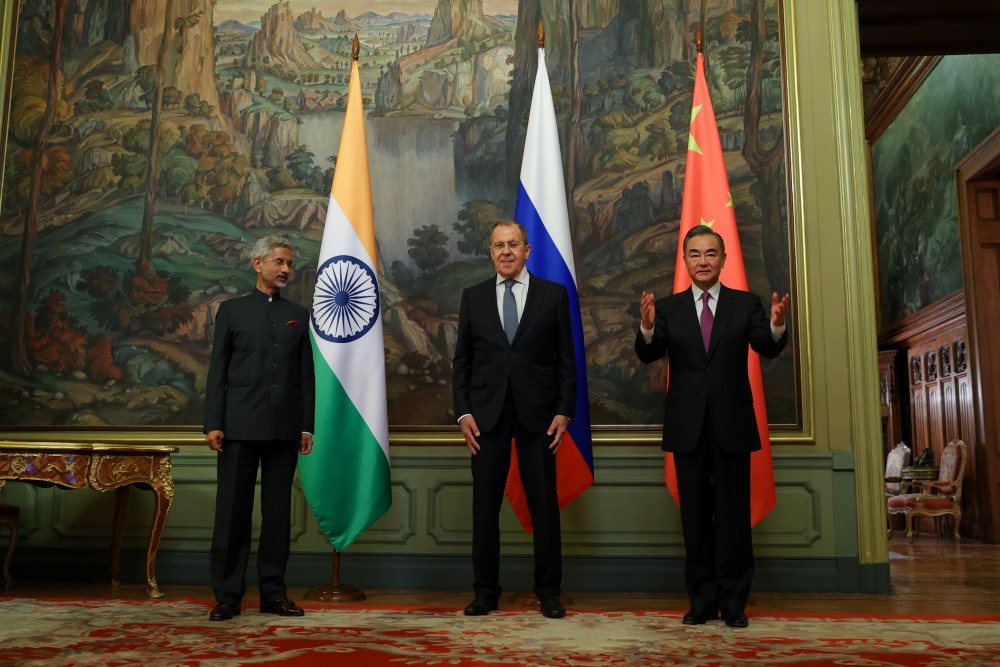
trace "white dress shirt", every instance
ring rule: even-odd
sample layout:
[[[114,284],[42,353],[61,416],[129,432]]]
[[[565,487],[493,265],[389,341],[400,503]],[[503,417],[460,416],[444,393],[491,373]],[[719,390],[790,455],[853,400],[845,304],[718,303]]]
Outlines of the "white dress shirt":
[[[522,317],[525,305],[528,288],[529,278],[529,273],[525,266],[518,275],[514,277],[515,283],[511,289],[514,295],[517,309],[519,323]],[[498,312],[501,322],[503,322],[503,301],[506,290],[505,279],[500,274],[496,274],[496,296]]]

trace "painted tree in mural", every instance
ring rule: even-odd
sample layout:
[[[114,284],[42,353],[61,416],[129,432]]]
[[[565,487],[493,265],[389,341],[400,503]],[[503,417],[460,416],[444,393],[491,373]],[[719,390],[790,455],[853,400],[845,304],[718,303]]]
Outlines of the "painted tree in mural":
[[[174,0],[167,0],[164,12],[164,28],[161,37],[155,65],[155,75],[153,79],[153,94],[151,102],[151,113],[149,143],[147,162],[147,180],[142,223],[139,238],[137,262],[137,272],[143,276],[152,274],[153,223],[158,184],[158,165],[160,142],[160,121],[163,109],[166,60],[171,32],[171,17],[173,13]]]
[[[161,128],[161,118],[165,106],[177,106],[180,98],[180,92],[177,88],[165,86],[167,55],[173,29],[181,36],[186,29],[196,26],[200,20],[202,12],[193,12],[187,16],[179,17],[171,24],[175,0],[166,0],[164,12],[164,24],[154,68],[149,135],[149,144],[147,162],[147,180],[142,222],[139,238],[137,262],[137,272],[141,275],[152,275],[153,233],[155,212],[159,183]]]
[[[44,112],[41,118],[35,143],[31,156],[31,176],[15,285],[11,306],[10,325],[10,338],[8,348],[11,368],[22,376],[30,373],[26,339],[28,323],[27,306],[34,248],[38,230],[38,219],[44,179],[58,163],[58,155],[48,148],[48,138],[53,126],[59,104],[61,74],[60,65],[60,55],[63,38],[63,27],[69,0],[53,0],[50,13],[51,23],[51,34],[48,41],[49,51],[49,65]]]
[[[761,208],[763,254],[771,260],[765,263],[770,290],[783,294],[789,291],[789,261],[787,239],[781,207],[782,184],[781,179],[782,159],[784,148],[780,138],[769,147],[765,146],[762,136],[760,122],[765,102],[763,84],[765,62],[769,59],[773,62],[776,56],[765,48],[766,25],[764,7],[764,0],[755,0],[750,6],[749,39],[750,44],[749,61],[746,79],[746,100],[744,111],[745,142],[743,148],[743,154],[749,166],[757,177],[758,200]]]
[[[582,103],[582,93],[580,77],[579,45],[579,10],[577,3],[569,2],[569,9],[570,55],[569,54],[570,72],[569,78],[570,98],[569,120],[566,141],[566,179],[571,229],[573,219],[575,186],[586,165],[584,138],[580,126]]]
[[[523,142],[523,124],[530,106],[532,85],[534,80],[533,74],[537,65],[537,42],[535,37],[538,23],[542,16],[538,2],[519,2],[515,46],[514,69],[511,76],[511,85],[508,99],[507,124],[505,139],[506,167],[506,182],[512,186],[517,183],[519,178],[521,149]],[[551,33],[547,39],[550,51],[552,44]],[[550,32],[554,26],[549,25]]]

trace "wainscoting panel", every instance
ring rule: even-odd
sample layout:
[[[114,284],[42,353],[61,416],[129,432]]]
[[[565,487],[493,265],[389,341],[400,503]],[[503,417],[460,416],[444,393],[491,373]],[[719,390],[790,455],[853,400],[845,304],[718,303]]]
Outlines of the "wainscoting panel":
[[[649,566],[653,571],[684,556],[678,509],[663,483],[662,454],[657,448],[627,445],[603,445],[595,448],[596,478],[594,485],[562,512],[564,555],[569,561],[606,571],[616,582],[628,581],[628,569]],[[466,451],[456,446],[397,446],[393,452],[393,507],[345,551],[345,562],[365,563],[366,579],[382,583],[379,564],[406,565],[403,572],[412,572],[412,584],[438,582],[442,563],[466,563],[471,547],[471,478]],[[778,506],[754,529],[755,550],[761,562],[784,561],[799,563],[814,576],[816,567],[827,573],[823,582],[842,580],[834,532],[835,474],[853,476],[853,470],[834,470],[833,457],[822,452],[793,453],[776,448],[775,461]],[[30,561],[32,552],[51,560],[87,548],[99,554],[109,544],[115,494],[81,490],[41,489],[13,482],[4,489],[6,501],[23,506],[26,529],[14,562]],[[174,564],[206,560],[210,544],[215,498],[215,463],[210,451],[186,445],[174,458],[175,498],[159,550],[158,575],[163,581],[184,580],[184,572],[167,572]],[[296,482],[293,492],[293,562],[322,573],[329,562],[330,547]],[[152,494],[133,488],[124,548],[140,554],[144,548],[152,509]],[[502,510],[502,550],[515,563],[530,564],[531,536],[523,532],[508,504]],[[853,510],[837,517],[838,522],[854,523]],[[259,507],[255,509],[255,532],[259,523]]]

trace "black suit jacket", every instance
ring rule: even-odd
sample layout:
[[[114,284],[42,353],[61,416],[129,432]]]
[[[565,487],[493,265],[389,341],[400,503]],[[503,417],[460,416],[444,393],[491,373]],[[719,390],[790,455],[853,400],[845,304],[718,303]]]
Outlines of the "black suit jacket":
[[[545,433],[555,415],[560,414],[572,419],[574,415],[577,386],[573,339],[566,286],[531,275],[524,309],[513,343],[508,343],[497,308],[496,275],[463,291],[453,369],[453,392],[456,417],[471,413],[481,431],[488,431],[497,424],[509,385],[521,423],[528,431]]]
[[[651,342],[647,344],[641,332],[636,335],[635,350],[640,360],[647,363],[666,357],[669,363],[669,377],[665,403],[662,449],[668,452],[690,452],[698,442],[708,405],[712,406],[709,417],[720,447],[729,452],[750,452],[761,448],[747,368],[748,347],[767,358],[779,356],[787,341],[787,330],[777,342],[772,338],[770,319],[758,295],[721,286],[714,319],[709,349],[706,354],[691,289],[657,300],[654,330]]]
[[[204,431],[223,430],[227,440],[283,440],[299,442],[303,431],[313,432],[314,398],[314,374],[311,343],[309,335],[309,314],[306,309],[277,295],[271,301],[267,294],[255,289],[251,294],[223,302],[218,309],[213,348],[207,382]]]

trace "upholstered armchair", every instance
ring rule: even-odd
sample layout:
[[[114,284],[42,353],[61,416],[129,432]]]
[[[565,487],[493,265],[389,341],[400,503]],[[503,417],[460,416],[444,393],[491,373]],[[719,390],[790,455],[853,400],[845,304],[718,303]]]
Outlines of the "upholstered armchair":
[[[917,481],[919,492],[898,495],[887,499],[887,505],[890,513],[904,512],[908,539],[912,543],[914,518],[918,519],[923,516],[934,517],[936,522],[940,517],[950,517],[953,524],[953,532],[956,542],[960,542],[961,498],[964,474],[968,456],[967,446],[962,440],[953,440],[942,451],[938,479],[934,481]]]
[[[891,450],[887,456],[885,471],[885,494],[887,501],[887,515],[888,537],[893,535],[893,514],[903,514],[903,510],[895,511],[888,504],[890,498],[900,495],[905,486],[902,477],[902,471],[910,463],[911,450],[905,443],[900,442]]]
[[[10,539],[3,562],[3,575],[5,583],[5,590],[9,588],[12,582],[9,567],[18,540],[19,528],[19,516],[20,508],[13,505],[8,505],[3,502],[2,497],[0,497],[0,526],[6,526],[10,532]]]

